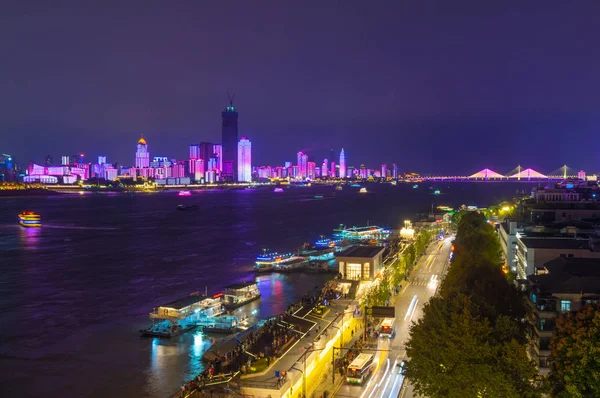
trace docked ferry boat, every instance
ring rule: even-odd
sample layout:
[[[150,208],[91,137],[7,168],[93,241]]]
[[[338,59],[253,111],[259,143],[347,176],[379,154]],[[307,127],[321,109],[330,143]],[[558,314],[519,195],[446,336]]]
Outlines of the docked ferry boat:
[[[211,319],[218,316],[224,312],[221,301],[220,295],[208,297],[197,292],[185,297],[165,304],[153,309],[149,316],[152,321],[152,325],[149,328],[140,330],[143,336],[168,337],[173,337],[190,330],[200,325],[210,323]]]
[[[306,261],[302,258],[294,254],[295,253],[280,254],[276,252],[269,252],[265,249],[261,255],[257,256],[254,269],[259,272],[282,271],[288,271],[297,266],[298,262]]]
[[[41,227],[41,216],[33,212],[24,211],[18,215],[18,220],[20,225],[24,227],[30,228]]]
[[[223,306],[228,310],[232,310],[260,298],[260,292],[257,283],[253,281],[244,281],[238,283],[232,284],[224,287],[223,296]]]

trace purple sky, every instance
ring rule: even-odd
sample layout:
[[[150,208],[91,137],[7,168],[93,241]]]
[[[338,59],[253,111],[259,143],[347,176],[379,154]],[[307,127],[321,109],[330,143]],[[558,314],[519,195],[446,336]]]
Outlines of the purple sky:
[[[220,141],[220,113],[227,102],[227,91],[235,92],[235,104],[240,114],[240,134],[252,140],[254,164],[279,164],[286,160],[294,161],[296,151],[303,150],[320,162],[330,148],[345,148],[349,164],[375,166],[396,161],[401,171],[467,173],[488,167],[504,174],[519,164],[549,172],[564,164],[597,173],[600,118],[599,1],[535,1],[531,2],[489,1],[303,1],[299,2],[273,1],[36,1],[4,1],[0,17],[0,151],[11,154],[21,161],[41,160],[50,153],[57,161],[62,154],[108,155],[108,160],[131,165],[140,132],[147,138],[151,155],[184,159],[189,143]]]

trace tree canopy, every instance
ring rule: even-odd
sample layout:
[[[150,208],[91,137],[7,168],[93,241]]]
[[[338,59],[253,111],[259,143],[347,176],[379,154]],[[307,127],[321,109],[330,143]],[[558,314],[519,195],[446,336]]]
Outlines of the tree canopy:
[[[588,305],[579,311],[563,314],[557,319],[555,332],[551,340],[550,345],[552,362],[550,380],[554,385],[553,395],[559,397],[600,397],[600,306],[594,306]]]
[[[524,302],[514,287],[510,285],[502,271],[500,257],[500,246],[494,231],[483,215],[473,212],[468,212],[460,217],[455,243],[456,248],[452,264],[438,294],[425,304],[422,317],[411,327],[410,338],[406,345],[409,360],[406,366],[406,374],[418,393],[431,398],[448,397],[540,397],[540,391],[533,382],[537,377],[537,370],[533,362],[528,359],[526,352],[525,326],[522,320],[525,314]]]

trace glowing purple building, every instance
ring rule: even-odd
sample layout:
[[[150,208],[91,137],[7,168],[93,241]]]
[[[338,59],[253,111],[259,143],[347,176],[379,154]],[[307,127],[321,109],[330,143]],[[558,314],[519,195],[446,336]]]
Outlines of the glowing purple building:
[[[345,153],[343,147],[340,152],[339,163],[339,177],[342,178],[346,178],[347,176],[346,171],[347,173],[346,164]]]
[[[137,146],[135,162],[135,168],[148,168],[150,163],[149,158],[148,146],[146,140],[142,137],[138,141]]]
[[[252,182],[251,150],[251,143],[246,137],[242,137],[238,144],[238,154],[237,161],[238,171],[237,182]]]

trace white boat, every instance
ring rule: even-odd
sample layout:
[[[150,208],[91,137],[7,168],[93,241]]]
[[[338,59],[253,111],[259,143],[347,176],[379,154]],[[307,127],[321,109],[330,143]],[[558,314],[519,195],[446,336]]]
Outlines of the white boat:
[[[363,189],[362,187],[359,191],[359,193],[364,194],[364,193],[368,193],[367,189],[363,187]]]

